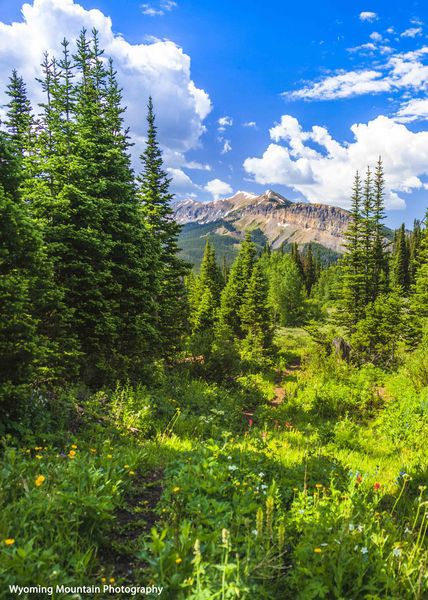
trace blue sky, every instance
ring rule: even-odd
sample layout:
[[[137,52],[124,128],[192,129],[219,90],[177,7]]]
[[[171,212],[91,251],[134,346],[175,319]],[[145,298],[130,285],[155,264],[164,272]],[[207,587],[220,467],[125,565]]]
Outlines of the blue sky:
[[[72,39],[82,26],[99,28],[104,45],[115,61],[128,107],[128,119],[136,142],[135,159],[144,142],[144,114],[148,93],[152,93],[158,114],[160,136],[177,198],[192,197],[205,200],[243,190],[258,192],[271,187],[293,200],[324,202],[347,207],[353,175],[382,154],[387,177],[388,224],[394,226],[423,216],[428,204],[428,8],[425,2],[382,1],[354,2],[322,1],[291,2],[162,0],[137,2],[130,0],[32,0],[25,8],[20,0],[0,1],[0,82],[4,88],[7,73],[13,66],[22,72],[36,103],[40,98],[34,78],[43,48],[55,52],[63,33]]]

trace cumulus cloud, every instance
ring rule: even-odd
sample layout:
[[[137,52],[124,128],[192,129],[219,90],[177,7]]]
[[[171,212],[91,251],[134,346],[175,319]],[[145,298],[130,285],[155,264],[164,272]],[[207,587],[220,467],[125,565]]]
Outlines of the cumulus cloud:
[[[401,33],[401,37],[413,38],[422,34],[422,30],[423,31],[421,27],[416,27],[412,28],[409,28],[404,31]]]
[[[218,119],[218,124],[222,127],[228,126],[232,126],[233,124],[233,119],[229,116],[223,116]]]
[[[382,35],[378,32],[375,31],[371,33],[369,37],[373,40],[373,41],[378,42],[382,41],[383,38]]]
[[[214,199],[217,199],[224,195],[231,194],[233,190],[231,186],[227,183],[217,178],[212,180],[211,180],[205,185],[204,189],[212,195]]]
[[[176,168],[168,168],[167,171],[171,178],[171,184],[170,188],[172,193],[176,194],[180,196],[187,195],[189,191],[198,187],[191,179],[182,169]]]
[[[243,125],[244,127],[253,128],[257,128],[257,123],[254,121],[247,121],[249,122],[244,122]]]
[[[231,143],[230,140],[224,139],[223,142],[223,147],[221,151],[221,154],[225,154],[231,151],[232,149]]]
[[[388,57],[384,64],[378,64],[377,69],[370,69],[346,71],[342,70],[333,75],[328,76],[317,82],[312,82],[297,90],[290,92],[284,92],[283,95],[293,99],[322,100],[340,99],[369,93],[396,92],[411,90],[426,90],[428,86],[428,67],[426,63],[428,52],[428,46],[423,46],[416,50],[408,52],[397,52]],[[363,49],[376,50],[374,44],[368,43],[349,50],[354,51]],[[383,55],[392,52],[392,48],[381,45],[378,49]]]
[[[60,43],[65,35],[72,43],[84,26],[89,31],[95,27],[99,32],[101,45],[105,48],[106,55],[113,58],[120,84],[123,88],[124,102],[128,107],[125,117],[135,143],[134,151],[136,156],[141,152],[145,137],[145,106],[149,95],[152,95],[156,113],[160,143],[164,149],[168,166],[178,168],[185,160],[185,152],[199,146],[201,135],[205,132],[204,120],[212,108],[208,94],[197,86],[191,77],[191,59],[179,46],[170,41],[157,41],[153,43],[130,43],[122,36],[113,32],[111,19],[98,9],[87,10],[73,0],[35,0],[22,6],[22,19],[9,25],[0,21],[0,88],[5,89],[11,69],[16,68],[26,81],[29,93],[35,103],[41,100],[40,86],[34,80],[40,73],[40,63],[44,51],[58,55],[60,51]],[[164,10],[168,10],[167,5],[173,8],[173,3],[162,2],[159,6]]]
[[[366,11],[362,11],[361,13],[360,11],[359,17],[361,21],[372,22],[378,19],[378,16],[376,12]]]
[[[383,159],[387,184],[386,193],[386,204],[388,209],[397,209],[405,207],[405,201],[401,194],[422,188],[424,184],[421,178],[428,176],[428,131],[413,133],[404,125],[384,116],[380,116],[366,124],[361,123],[352,125],[353,142],[342,143],[334,139],[326,128],[314,125],[311,130],[305,132],[297,119],[289,115],[284,115],[280,123],[270,129],[271,142],[261,157],[247,158],[244,162],[244,169],[257,183],[265,185],[286,185],[303,195],[308,200],[314,203],[319,202],[349,208],[350,191],[356,170],[363,172],[368,164],[374,166],[380,155]]]
[[[419,120],[428,120],[428,99],[417,98],[406,102],[403,104],[397,113],[396,120],[404,123],[407,122],[411,122]]]
[[[142,12],[147,16],[153,16],[151,17],[159,16],[163,16],[166,11],[170,11],[174,9],[178,4],[172,0],[164,0],[160,2],[159,6],[155,6],[151,4],[142,4],[141,7]]]

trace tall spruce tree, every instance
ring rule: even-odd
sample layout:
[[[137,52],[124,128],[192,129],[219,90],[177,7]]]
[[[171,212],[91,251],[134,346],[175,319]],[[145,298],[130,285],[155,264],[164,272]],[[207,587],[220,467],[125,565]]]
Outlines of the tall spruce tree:
[[[219,325],[222,330],[228,328],[234,337],[239,338],[245,337],[242,325],[241,308],[246,290],[249,284],[256,259],[256,248],[251,238],[249,231],[241,245],[240,251],[231,268],[228,280],[222,294],[219,315]]]
[[[26,86],[21,76],[19,76],[16,70],[13,70],[6,90],[9,100],[6,106],[6,118],[4,123],[10,135],[10,138],[17,152],[23,156],[30,149],[32,142],[34,119],[30,102],[27,93]]]
[[[396,238],[394,250],[392,258],[392,281],[394,285],[401,289],[402,293],[406,294],[409,290],[410,282],[410,260],[408,242],[406,234],[405,226],[404,223],[396,233]]]
[[[215,322],[220,300],[220,296],[223,286],[223,280],[221,272],[216,261],[215,251],[207,239],[199,274],[193,282],[189,296],[190,317],[190,321],[193,331],[201,331],[204,329],[213,327]]]
[[[149,97],[147,119],[148,126],[146,147],[141,157],[142,171],[138,178],[139,188],[138,193],[142,214],[153,236],[157,241],[156,257],[157,287],[158,291],[155,300],[157,308],[156,324],[160,337],[160,350],[162,356],[171,357],[181,346],[187,318],[187,306],[184,279],[189,267],[179,258],[178,237],[181,227],[172,219],[173,213],[171,202],[173,195],[170,191],[170,179],[163,167],[162,153],[157,138],[157,131],[152,101]]]
[[[383,223],[385,218],[384,197],[384,188],[385,184],[383,166],[381,157],[379,157],[376,167],[373,184],[373,224],[372,275],[372,300],[375,300],[378,295],[388,291],[388,281],[389,277],[388,268],[388,256],[386,252],[384,237],[384,227]]]
[[[346,252],[342,261],[342,295],[341,310],[342,320],[350,331],[354,328],[357,322],[364,316],[365,300],[365,269],[364,265],[365,257],[363,245],[362,186],[360,175],[357,170],[354,182],[351,201],[352,203],[350,224],[345,234],[345,246]]]
[[[303,265],[304,279],[306,288],[308,295],[310,295],[312,288],[316,281],[316,266],[315,261],[312,250],[312,244],[310,243],[307,248],[303,261]]]
[[[412,303],[412,307],[418,317],[423,318],[428,318],[428,210],[425,219],[426,226],[423,232],[418,257],[418,265],[415,278],[415,284],[413,288]]]
[[[268,295],[269,289],[268,280],[262,266],[262,262],[259,258],[255,263],[245,291],[240,311],[241,327],[243,333],[245,337],[243,343],[244,354],[259,357],[265,356],[271,348],[273,335],[272,322],[268,301]]]

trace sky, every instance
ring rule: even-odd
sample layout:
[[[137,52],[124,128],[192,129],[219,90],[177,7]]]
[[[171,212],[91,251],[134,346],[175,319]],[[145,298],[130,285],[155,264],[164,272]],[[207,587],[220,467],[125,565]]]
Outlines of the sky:
[[[348,208],[355,170],[364,171],[382,156],[386,178],[387,225],[395,228],[403,222],[410,227],[415,218],[423,218],[428,206],[428,3],[424,0],[374,0],[345,2],[329,0],[297,2],[246,0],[119,0],[0,0],[0,90],[4,90],[12,67],[22,75],[35,105],[43,99],[36,79],[44,50],[57,55],[63,36],[73,41],[82,27],[98,29],[105,53],[113,58],[127,107],[126,118],[134,144],[133,161],[136,170],[145,139],[147,99],[152,94],[164,158],[177,199],[192,198],[203,201],[228,196],[239,190],[259,193],[272,188],[291,200],[324,203]],[[0,105],[4,105],[7,97],[0,91]]]

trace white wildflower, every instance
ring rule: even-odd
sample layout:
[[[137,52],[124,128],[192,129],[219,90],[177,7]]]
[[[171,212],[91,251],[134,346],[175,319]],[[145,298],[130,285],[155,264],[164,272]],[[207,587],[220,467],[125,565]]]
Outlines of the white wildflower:
[[[395,557],[400,557],[402,553],[402,550],[398,547],[397,547],[393,549],[392,554]]]
[[[234,471],[238,469],[239,468],[235,465],[229,465],[228,468],[229,471]]]
[[[361,553],[364,555],[368,553],[368,551],[367,547],[362,547],[361,549]]]

